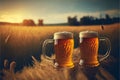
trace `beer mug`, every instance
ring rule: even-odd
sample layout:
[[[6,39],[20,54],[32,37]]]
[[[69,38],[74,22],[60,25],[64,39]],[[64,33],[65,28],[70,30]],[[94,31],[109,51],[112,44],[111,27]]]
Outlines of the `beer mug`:
[[[70,68],[74,67],[73,61],[72,58],[73,50],[74,46],[73,33],[69,32],[57,32],[55,33],[54,34],[54,39],[49,39],[45,40],[43,44],[42,49],[44,55],[47,59],[51,59],[55,61],[54,64],[55,62],[55,67],[65,67]],[[54,43],[54,49],[55,55],[55,59],[51,58],[47,56],[46,55],[46,49],[45,51],[46,45],[49,43]]]
[[[107,58],[110,54],[111,48],[111,44],[109,39],[105,37],[101,38],[98,38],[98,32],[92,31],[83,31],[79,33],[79,38],[80,46],[79,44],[80,52],[80,56],[81,54],[80,59],[79,65],[80,64],[82,66],[91,67],[95,67],[99,65],[99,61],[100,62]],[[107,52],[106,52],[104,56],[103,54],[100,58],[98,54],[99,45],[100,41],[102,41],[106,42],[106,44],[108,48]]]

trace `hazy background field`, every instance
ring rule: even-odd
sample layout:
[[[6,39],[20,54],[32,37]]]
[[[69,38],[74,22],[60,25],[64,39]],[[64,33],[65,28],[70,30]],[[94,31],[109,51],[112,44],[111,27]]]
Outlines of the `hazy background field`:
[[[101,38],[102,37],[107,37],[111,40],[112,46],[111,54],[110,55],[115,58],[115,63],[111,65],[109,62],[109,67],[104,66],[116,77],[118,77],[118,73],[119,57],[119,32],[120,28],[119,24],[113,24],[111,25],[104,25],[104,30],[102,30],[101,25],[85,26],[53,26],[55,27],[49,26],[39,26],[35,27],[19,26],[8,26],[10,25],[2,26],[1,24],[0,29],[0,59],[1,59],[0,63],[0,67],[2,68],[4,59],[8,59],[9,62],[14,61],[17,63],[16,70],[16,71],[21,69],[25,66],[28,66],[32,64],[31,56],[33,56],[38,60],[40,60],[40,57],[42,53],[41,46],[42,48],[42,44],[45,39],[52,39],[55,32],[62,31],[69,31],[74,33],[74,36],[75,44],[74,48],[77,48],[79,44],[79,39],[78,35],[80,31],[87,30],[93,30],[99,32]],[[100,53],[105,52],[104,48]],[[51,51],[50,53],[52,53]]]

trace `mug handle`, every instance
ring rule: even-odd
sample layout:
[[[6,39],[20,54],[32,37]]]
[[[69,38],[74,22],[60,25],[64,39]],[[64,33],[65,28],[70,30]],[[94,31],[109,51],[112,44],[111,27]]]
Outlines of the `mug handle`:
[[[44,41],[42,47],[42,49],[43,57],[49,60],[54,60],[52,61],[56,60],[52,58],[47,56],[46,53],[46,45],[54,42],[54,40],[52,39],[48,39]]]
[[[98,40],[102,41],[105,41],[108,48],[107,49],[106,53],[104,55],[100,56],[98,56],[100,62],[104,60],[110,55],[111,47],[111,43],[109,39],[105,37],[103,37]]]

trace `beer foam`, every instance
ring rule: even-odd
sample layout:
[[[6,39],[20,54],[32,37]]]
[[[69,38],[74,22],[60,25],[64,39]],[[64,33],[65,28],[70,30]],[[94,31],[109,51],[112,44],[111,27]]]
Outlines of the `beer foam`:
[[[79,33],[79,37],[82,38],[89,38],[94,37],[98,37],[98,32],[92,31],[83,31]]]
[[[73,38],[73,33],[64,31],[62,32],[58,32],[54,33],[54,39],[69,39]]]

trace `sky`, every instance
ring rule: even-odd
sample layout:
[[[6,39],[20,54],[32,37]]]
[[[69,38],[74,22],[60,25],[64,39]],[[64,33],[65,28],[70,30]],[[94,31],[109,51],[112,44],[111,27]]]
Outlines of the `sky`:
[[[70,16],[72,17],[77,16],[77,18],[79,21],[81,17],[86,16],[93,16],[99,18],[101,14],[102,18],[103,16],[104,18],[105,14],[109,14],[111,18],[112,17],[118,17],[120,14],[120,8],[119,6],[120,0],[0,0],[0,21],[3,22],[22,22],[24,18],[25,19],[32,19],[36,22],[34,23],[38,23],[38,19],[43,19],[45,24],[62,23],[68,22],[67,21],[67,17]]]

